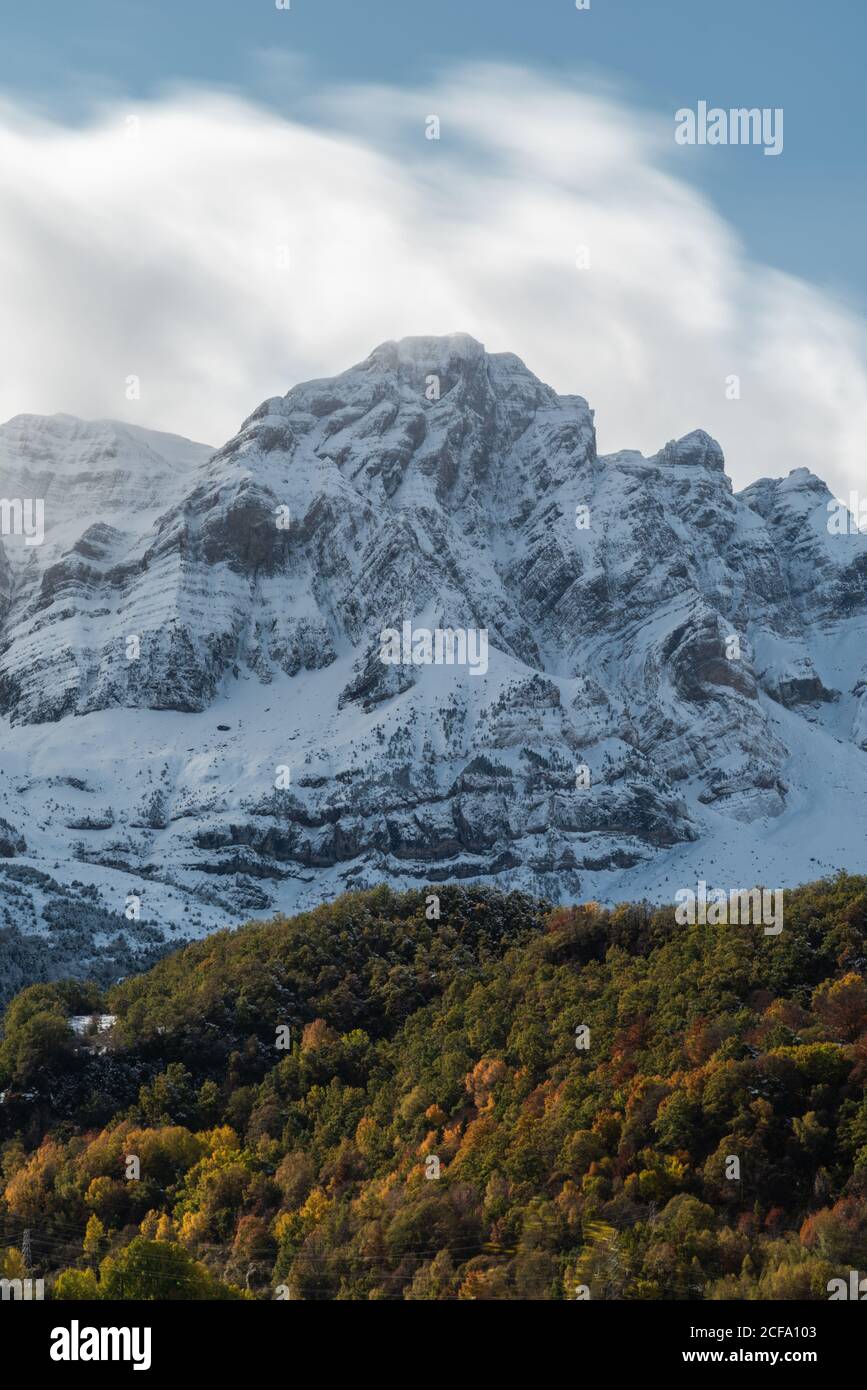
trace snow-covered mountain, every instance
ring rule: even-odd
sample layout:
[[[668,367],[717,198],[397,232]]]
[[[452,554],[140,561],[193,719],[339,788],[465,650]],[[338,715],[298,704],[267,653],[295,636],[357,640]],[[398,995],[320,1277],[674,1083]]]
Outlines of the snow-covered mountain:
[[[633,451],[597,456],[592,412],[583,397],[556,395],[511,354],[489,354],[469,336],[387,342],[351,370],[264,402],[219,451],[130,425],[21,415],[0,428],[0,491],[6,499],[43,499],[44,541],[6,533],[0,558],[0,900],[8,929],[0,948],[22,976],[98,958],[110,974],[168,936],[314,904],[350,887],[475,879],[564,899],[649,896],[663,901],[700,877],[722,886],[795,883],[835,867],[867,869],[867,535],[829,532],[829,489],[805,469],[733,493],[719,445],[699,429],[646,458]],[[487,671],[456,664],[385,664],[379,634],[403,626],[487,630]]]

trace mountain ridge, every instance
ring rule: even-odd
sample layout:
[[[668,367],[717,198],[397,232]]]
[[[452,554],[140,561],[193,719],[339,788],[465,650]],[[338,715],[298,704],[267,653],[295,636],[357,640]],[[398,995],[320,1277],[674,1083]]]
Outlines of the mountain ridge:
[[[0,491],[33,477],[23,456],[69,441],[62,503],[47,489],[44,546],[4,535],[0,579],[0,809],[12,853],[0,862],[0,903],[10,930],[24,892],[24,929],[57,949],[55,889],[19,883],[10,907],[8,873],[43,873],[76,902],[64,955],[92,957],[113,940],[195,933],[270,909],[297,910],[351,888],[475,879],[560,900],[645,896],[670,901],[676,887],[720,874],[723,883],[798,883],[808,871],[867,867],[857,816],[867,789],[867,672],[867,536],[828,532],[829,489],[804,469],[733,492],[719,443],[697,428],[647,458],[632,449],[598,456],[592,409],[581,395],[559,396],[510,353],[491,354],[466,334],[383,343],[358,365],[265,400],[220,449],[120,425],[81,426],[62,415],[43,428],[21,415],[0,428]],[[384,665],[379,634],[408,620],[420,628],[485,629],[490,669],[474,681],[459,665]],[[134,897],[141,917],[123,917]]]

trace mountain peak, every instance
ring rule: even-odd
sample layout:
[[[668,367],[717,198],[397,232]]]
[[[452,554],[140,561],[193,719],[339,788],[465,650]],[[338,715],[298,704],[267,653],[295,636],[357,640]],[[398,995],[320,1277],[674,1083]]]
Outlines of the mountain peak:
[[[441,336],[429,335],[408,336],[398,340],[388,340],[376,347],[367,360],[420,364],[426,364],[436,359],[478,361],[487,355],[483,344],[466,333],[458,332]]]
[[[380,344],[358,368],[350,369],[350,373],[375,371],[393,375],[416,391],[425,393],[433,378],[437,378],[442,396],[458,382],[466,383],[473,391],[480,390],[487,395],[502,397],[517,392],[540,402],[553,403],[560,398],[533,373],[519,357],[512,353],[490,353],[480,341],[465,333],[454,333],[441,336],[412,336]]]
[[[115,462],[124,452],[174,464],[204,461],[213,451],[211,446],[195,442],[177,434],[152,429],[135,423],[108,418],[85,419],[65,412],[50,414],[18,413],[0,425],[0,453],[21,460],[64,468]]]
[[[785,492],[805,489],[820,493],[830,493],[827,485],[819,476],[805,466],[802,466],[791,470],[786,477],[778,480],[780,492]]]
[[[695,466],[702,467],[718,472],[724,472],[725,462],[723,451],[719,443],[703,429],[695,429],[679,439],[667,443],[656,456],[657,461],[664,464],[679,466]]]

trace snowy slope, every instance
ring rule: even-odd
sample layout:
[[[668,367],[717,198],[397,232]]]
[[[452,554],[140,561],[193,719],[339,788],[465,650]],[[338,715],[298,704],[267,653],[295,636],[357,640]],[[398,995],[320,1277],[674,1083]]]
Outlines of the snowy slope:
[[[795,883],[834,867],[867,868],[862,808],[867,787],[867,537],[828,532],[828,489],[804,469],[733,494],[719,445],[699,429],[647,459],[632,451],[598,457],[591,409],[580,396],[560,397],[513,358],[458,335],[385,344],[341,377],[307,383],[264,403],[220,451],[122,424],[20,416],[0,429],[0,487],[5,496],[45,498],[45,543],[5,535],[0,570],[0,857],[0,912],[66,963],[105,954],[120,971],[163,938],[318,902],[350,887],[476,878],[561,898],[670,897],[700,876],[724,886]],[[379,658],[379,631],[402,624],[486,628],[491,646],[486,675],[455,666],[385,666]],[[130,894],[140,900],[140,918],[124,918]]]

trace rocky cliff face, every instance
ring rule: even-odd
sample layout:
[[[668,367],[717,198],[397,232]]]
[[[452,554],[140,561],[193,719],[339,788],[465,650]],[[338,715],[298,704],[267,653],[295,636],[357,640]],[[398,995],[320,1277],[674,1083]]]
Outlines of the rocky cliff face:
[[[262,404],[220,451],[129,426],[21,416],[0,428],[0,487],[7,498],[44,498],[44,543],[6,534],[0,564],[1,814],[6,824],[0,873],[15,873],[28,929],[49,933],[45,906],[77,892],[109,916],[96,932],[194,930],[279,907],[288,909],[385,878],[399,884],[479,877],[559,898],[665,896],[693,880],[793,882],[837,864],[864,869],[867,854],[857,820],[867,786],[867,536],[828,532],[828,489],[804,469],[733,494],[719,445],[699,429],[646,458],[632,451],[597,456],[592,412],[581,396],[559,397],[515,358],[458,335],[385,344],[340,377],[307,383]],[[381,660],[381,632],[484,628],[488,669]],[[20,882],[31,872],[48,874],[55,888]],[[130,897],[141,917],[120,917]]]

